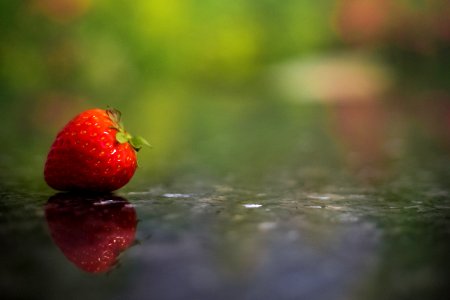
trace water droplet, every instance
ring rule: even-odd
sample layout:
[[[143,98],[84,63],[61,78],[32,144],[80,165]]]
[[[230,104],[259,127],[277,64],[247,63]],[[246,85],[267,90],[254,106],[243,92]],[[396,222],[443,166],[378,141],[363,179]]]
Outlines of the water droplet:
[[[325,195],[311,194],[313,195],[308,195],[308,198],[312,199],[323,200],[328,200],[330,199],[330,195]]]
[[[332,205],[328,205],[324,208],[336,210],[341,210],[345,208],[341,206]]]
[[[103,205],[107,205],[115,203],[121,203],[125,201],[121,200],[118,200],[109,199],[105,200],[102,200],[94,203],[94,205],[98,206]]]
[[[305,207],[316,209],[324,208],[322,206],[314,205],[308,205]]]
[[[311,194],[307,196],[308,198],[318,200],[339,200],[344,198],[343,196],[335,194]]]
[[[141,192],[128,192],[128,195],[142,195],[149,194],[149,192],[147,191],[143,191]]]
[[[170,198],[189,198],[192,196],[189,194],[173,193],[166,193],[162,195],[163,197]]]
[[[243,204],[244,207],[249,208],[258,208],[262,206],[261,204]]]

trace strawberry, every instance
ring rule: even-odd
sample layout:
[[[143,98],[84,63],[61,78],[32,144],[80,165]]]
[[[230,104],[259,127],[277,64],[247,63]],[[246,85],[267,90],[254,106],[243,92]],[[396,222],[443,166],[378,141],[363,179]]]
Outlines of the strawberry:
[[[136,153],[143,145],[148,144],[142,137],[133,137],[125,130],[121,121],[121,113],[114,109],[92,109],[83,112],[71,120],[58,134],[48,154],[44,172],[45,180],[49,186],[57,190],[68,191],[85,191],[106,192],[116,190],[127,184],[134,174],[137,166]]]
[[[137,222],[135,209],[123,198],[114,195],[98,196],[92,197],[67,193],[59,193],[49,198],[45,208],[45,215],[50,234],[54,242],[60,249],[67,259],[84,271],[91,273],[97,273],[106,272],[116,265],[118,255],[134,244]]]

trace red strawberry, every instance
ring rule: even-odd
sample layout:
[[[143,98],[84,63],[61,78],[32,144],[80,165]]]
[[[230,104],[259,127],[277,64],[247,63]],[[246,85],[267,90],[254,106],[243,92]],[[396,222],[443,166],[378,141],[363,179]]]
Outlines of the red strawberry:
[[[67,259],[86,272],[95,273],[105,272],[111,269],[117,262],[117,256],[134,243],[137,222],[135,209],[124,199],[114,195],[91,197],[65,193],[60,193],[51,197],[46,204],[45,213],[48,226],[53,240],[63,253]]]
[[[130,181],[137,167],[136,154],[143,144],[148,144],[143,138],[133,137],[125,131],[120,120],[121,115],[119,111],[112,109],[105,110],[99,109],[92,109],[81,113],[68,123],[57,136],[49,152],[45,166],[44,175],[47,184],[56,190],[71,191],[78,190],[102,192],[112,191],[120,188]]]

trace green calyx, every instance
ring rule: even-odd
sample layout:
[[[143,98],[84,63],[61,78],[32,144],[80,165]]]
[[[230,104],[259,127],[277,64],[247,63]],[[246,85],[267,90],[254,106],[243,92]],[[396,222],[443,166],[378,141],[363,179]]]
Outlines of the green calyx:
[[[133,147],[135,151],[139,151],[143,146],[152,146],[143,137],[137,136],[133,136],[126,131],[121,120],[121,112],[114,108],[109,108],[105,111],[113,123],[113,127],[112,125],[111,128],[117,130],[116,136],[116,140],[121,144],[128,143]]]

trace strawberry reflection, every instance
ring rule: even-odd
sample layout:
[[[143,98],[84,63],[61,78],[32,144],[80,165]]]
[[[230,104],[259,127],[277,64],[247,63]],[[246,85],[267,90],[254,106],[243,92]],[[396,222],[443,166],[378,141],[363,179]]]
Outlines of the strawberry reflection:
[[[137,222],[135,210],[126,199],[114,195],[94,196],[66,193],[59,193],[50,197],[45,207],[46,220],[53,240],[67,258],[79,268],[90,273],[97,273],[106,272],[116,265],[118,256],[134,243]]]

